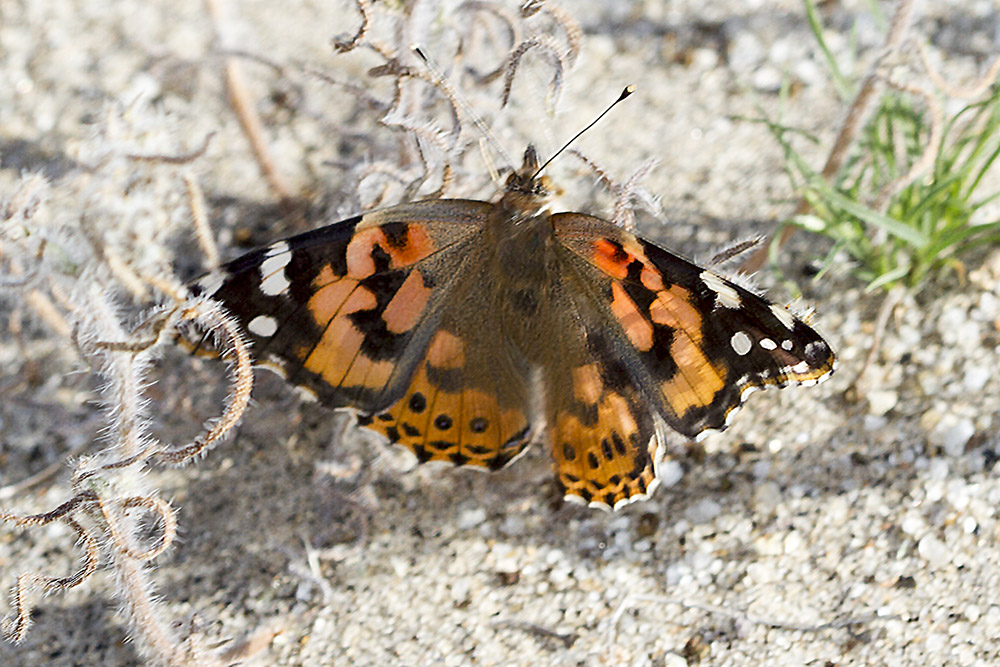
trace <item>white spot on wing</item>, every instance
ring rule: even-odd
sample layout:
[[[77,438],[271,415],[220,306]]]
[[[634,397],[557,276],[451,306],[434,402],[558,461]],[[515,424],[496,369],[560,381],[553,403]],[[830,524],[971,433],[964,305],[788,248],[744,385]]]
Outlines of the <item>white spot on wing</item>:
[[[810,369],[809,364],[805,361],[803,361],[791,367],[791,371],[798,374],[803,374],[808,373]],[[805,382],[801,383],[805,385]]]
[[[261,283],[261,290],[265,295],[274,296],[284,293],[290,285],[283,271],[291,259],[291,252],[287,242],[279,242],[270,249],[260,267]]]
[[[737,331],[731,338],[730,344],[733,349],[738,355],[743,356],[749,353],[752,348],[752,342],[749,336],[744,331]]]
[[[703,271],[699,277],[717,296],[716,301],[716,305],[723,307],[732,309],[739,308],[741,304],[740,296],[735,288],[725,282],[722,278],[715,274],[708,271]]]
[[[206,296],[213,296],[222,286],[226,276],[220,272],[214,272],[201,279],[198,283]]]
[[[774,342],[774,341],[768,338],[765,338],[759,341],[759,343],[762,348],[769,351],[774,350],[778,347]]]
[[[277,331],[277,321],[272,317],[264,315],[259,315],[251,320],[247,325],[247,329],[253,334],[262,337],[270,337]]]
[[[782,349],[789,351],[793,350],[794,344],[791,339],[784,339],[781,344]]]
[[[771,304],[770,309],[772,313],[787,329],[792,330],[795,324],[795,317],[785,308],[776,304]]]

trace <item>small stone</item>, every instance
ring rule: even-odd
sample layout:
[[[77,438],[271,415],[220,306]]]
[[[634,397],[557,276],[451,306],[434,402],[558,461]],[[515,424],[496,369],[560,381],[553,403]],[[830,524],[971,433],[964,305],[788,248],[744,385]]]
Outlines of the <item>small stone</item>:
[[[791,555],[796,554],[802,550],[805,542],[801,534],[797,531],[791,531],[785,537],[783,543],[783,550],[786,555]]]
[[[950,564],[951,560],[951,551],[945,543],[932,535],[927,534],[919,541],[917,549],[919,554],[923,558],[934,568],[941,568]]]
[[[868,393],[869,413],[876,416],[883,416],[895,407],[898,401],[898,396],[897,392],[890,390],[875,390]]]
[[[744,30],[735,34],[729,45],[728,58],[729,67],[735,72],[750,72],[756,69],[765,55],[763,47],[759,39],[749,31]]]
[[[669,653],[663,656],[663,663],[664,667],[687,667],[689,663],[686,658],[676,653]]]
[[[975,431],[974,425],[970,419],[949,414],[945,414],[937,425],[932,435],[935,443],[941,447],[948,456],[957,457],[965,453],[965,447]]]
[[[979,392],[984,388],[991,375],[990,370],[982,365],[978,362],[970,362],[967,366],[963,378],[963,384],[965,389],[970,392]]]
[[[706,523],[717,517],[721,513],[722,509],[720,504],[710,499],[706,498],[699,501],[687,509],[685,513],[686,518],[694,524]]]
[[[751,83],[756,90],[766,93],[777,93],[781,88],[783,76],[781,72],[773,66],[765,65],[755,70],[751,78]]]
[[[683,469],[680,463],[674,460],[664,460],[658,468],[660,483],[664,488],[668,488],[677,484],[683,478]]]
[[[457,523],[460,530],[467,530],[476,527],[485,521],[487,517],[485,509],[481,508],[464,510],[459,514]]]

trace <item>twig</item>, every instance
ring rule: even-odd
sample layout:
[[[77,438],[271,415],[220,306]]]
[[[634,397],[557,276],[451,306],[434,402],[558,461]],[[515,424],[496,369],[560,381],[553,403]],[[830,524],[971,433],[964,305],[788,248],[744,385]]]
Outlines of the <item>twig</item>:
[[[918,86],[895,81],[890,76],[885,82],[892,87],[920,97],[924,100],[930,119],[930,135],[919,158],[911,165],[907,172],[886,185],[881,191],[872,206],[875,210],[883,212],[890,198],[933,167],[942,140],[944,124],[943,112],[936,98],[929,92]]]
[[[626,593],[618,607],[608,620],[608,646],[614,646],[616,640],[618,623],[628,607],[634,602],[645,602],[663,605],[677,605],[684,608],[695,609],[737,620],[741,620],[753,625],[760,625],[776,629],[814,633],[830,629],[839,629],[868,623],[879,618],[875,615],[849,618],[815,624],[807,624],[756,616],[741,610],[735,610],[713,604],[676,598]]]
[[[231,57],[224,57],[225,80],[229,101],[249,142],[251,150],[263,176],[276,197],[283,213],[287,215],[297,215],[298,211],[290,186],[275,164],[270,150],[264,137],[263,125],[257,112],[248,88],[240,59]],[[218,43],[224,45],[224,19],[221,0],[205,0]]]
[[[887,292],[880,307],[875,323],[871,345],[863,363],[854,380],[850,383],[848,391],[852,393],[855,399],[866,394],[863,383],[866,375],[873,363],[881,347],[883,336],[886,330],[890,316],[904,295],[906,290],[897,284]]]
[[[193,173],[185,172],[183,176],[188,197],[189,207],[196,238],[201,249],[205,256],[205,260],[210,270],[216,270],[220,263],[220,254],[209,224],[203,191]]]

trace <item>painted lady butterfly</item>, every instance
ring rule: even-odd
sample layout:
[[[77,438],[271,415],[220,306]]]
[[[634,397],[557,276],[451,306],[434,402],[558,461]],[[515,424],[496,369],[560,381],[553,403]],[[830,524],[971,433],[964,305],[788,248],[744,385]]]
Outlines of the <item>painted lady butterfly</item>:
[[[359,423],[410,449],[421,462],[436,460],[497,470],[514,460],[534,441],[547,444],[567,499],[608,510],[647,496],[657,486],[657,465],[666,450],[667,427],[692,438],[727,425],[735,410],[757,387],[818,383],[833,371],[834,355],[825,340],[788,311],[605,220],[580,213],[551,213],[542,210],[552,189],[547,177],[538,178],[536,152],[529,146],[521,170],[511,174],[499,201],[429,200],[387,208],[301,234],[242,256],[197,283],[192,291],[219,300],[250,334],[257,358],[328,406],[356,410]]]

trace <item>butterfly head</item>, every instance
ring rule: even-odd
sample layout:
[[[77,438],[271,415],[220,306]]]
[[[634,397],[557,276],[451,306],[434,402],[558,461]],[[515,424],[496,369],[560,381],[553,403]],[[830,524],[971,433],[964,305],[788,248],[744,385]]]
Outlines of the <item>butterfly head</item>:
[[[527,213],[533,213],[542,208],[553,195],[557,194],[556,189],[550,178],[546,176],[538,176],[540,171],[538,157],[534,146],[529,145],[525,151],[522,165],[520,169],[511,173],[507,180],[503,199],[512,207]]]

